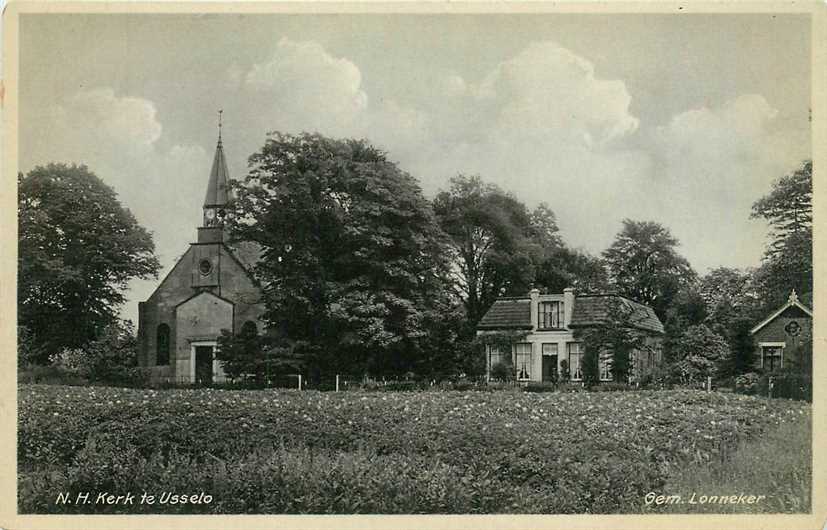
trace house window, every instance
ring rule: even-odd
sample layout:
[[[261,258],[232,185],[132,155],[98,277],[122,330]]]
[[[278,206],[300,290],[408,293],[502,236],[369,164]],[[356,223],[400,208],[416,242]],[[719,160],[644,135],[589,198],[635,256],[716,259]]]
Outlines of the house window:
[[[515,364],[516,376],[518,380],[530,380],[532,345],[531,343],[517,343],[514,345],[515,357]]]
[[[489,370],[493,369],[497,365],[503,363],[504,359],[504,356],[496,346],[488,345],[489,365]]]
[[[582,368],[581,364],[582,356],[582,347],[580,342],[569,342],[567,345],[568,362],[569,366],[571,381],[582,381]]]
[[[762,368],[767,371],[773,371],[782,368],[783,364],[783,346],[775,344],[771,345],[761,345]]]
[[[599,377],[601,381],[610,381],[613,379],[611,369],[610,354],[603,353],[599,356],[598,365],[599,373]]]
[[[551,301],[547,302],[540,302],[538,315],[539,319],[538,326],[539,329],[558,329],[563,327],[563,302],[557,301]]]
[[[161,324],[157,327],[156,342],[156,365],[169,365],[170,343],[170,327],[166,324]]]

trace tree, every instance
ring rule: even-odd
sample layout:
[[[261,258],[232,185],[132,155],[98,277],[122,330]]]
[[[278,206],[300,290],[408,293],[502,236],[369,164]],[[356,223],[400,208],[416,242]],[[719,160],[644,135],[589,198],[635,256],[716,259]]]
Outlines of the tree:
[[[677,253],[678,242],[665,227],[653,222],[641,222],[624,219],[623,228],[611,246],[602,253],[607,264],[611,283],[623,294],[637,301],[652,306],[659,318],[664,319],[668,307],[682,285],[693,280],[696,276],[687,260]]]
[[[450,189],[439,193],[434,201],[434,209],[441,227],[449,237],[453,267],[453,283],[455,293],[465,306],[468,322],[467,333],[472,333],[475,326],[497,297],[509,294],[523,294],[529,290],[533,277],[533,269],[543,245],[559,245],[556,222],[550,209],[543,204],[532,214],[523,203],[494,185],[486,184],[477,176],[460,175],[451,179]]]
[[[729,347],[725,339],[711,330],[705,325],[701,324],[689,327],[682,335],[681,339],[674,350],[675,362],[672,366],[684,383],[702,382],[708,377],[719,377],[721,367],[727,365],[730,354]]]
[[[133,323],[127,320],[125,321],[114,321],[101,330],[96,338],[77,348],[65,348],[59,352],[51,355],[52,364],[69,372],[82,377],[91,382],[132,385],[144,383],[145,375],[138,367],[138,348],[137,339]]]
[[[723,375],[736,376],[753,371],[755,356],[756,345],[754,337],[751,332],[754,323],[751,319],[739,318],[734,320],[730,324],[730,330],[728,338],[731,354],[728,363],[724,364],[722,371]]]
[[[549,253],[537,267],[535,278],[535,284],[552,292],[560,292],[567,287],[574,287],[580,292],[598,293],[607,291],[609,287],[608,275],[605,264],[602,259],[588,254],[582,251],[562,246]]]
[[[673,350],[683,340],[683,335],[688,328],[707,322],[708,318],[707,305],[698,287],[697,282],[687,282],[682,285],[674,296],[667,310],[664,324],[665,334],[663,344],[664,355],[668,362],[674,360]]]
[[[247,381],[263,387],[268,379],[278,375],[294,374],[302,371],[304,367],[303,360],[294,355],[290,346],[283,338],[276,335],[266,334],[259,334],[254,326],[244,326],[237,335],[223,329],[218,341],[215,357],[222,362],[222,367],[226,375],[233,381]]]
[[[760,315],[756,311],[759,304],[759,296],[755,289],[752,272],[729,268],[721,267],[712,270],[701,278],[698,285],[698,290],[706,305],[708,314],[707,323],[712,330],[723,336],[728,335],[735,321],[739,319],[755,319]]]
[[[765,310],[782,304],[793,288],[808,301],[813,289],[812,213],[812,162],[806,160],[798,170],[774,182],[770,193],[757,200],[752,207],[751,218],[764,218],[770,225],[770,241],[765,252],[763,264],[756,273],[755,278],[761,292]]]
[[[18,262],[18,322],[31,333],[32,345],[40,353],[32,361],[44,363],[49,355],[65,348],[78,348],[99,336],[102,331],[116,320],[117,309],[124,301],[123,293],[130,279],[156,277],[159,267],[150,233],[140,226],[130,211],[121,205],[114,190],[105,184],[84,166],[52,164],[43,167],[37,167],[25,176],[18,174],[19,255]]]
[[[250,172],[243,184],[237,184],[234,214],[229,226],[232,239],[260,244],[263,256],[253,271],[263,285],[269,325],[291,340],[296,351],[305,355],[313,371],[335,373],[406,373],[422,355],[423,339],[427,334],[425,314],[444,298],[446,270],[444,239],[430,207],[415,180],[388,160],[384,153],[363,141],[330,139],[316,134],[289,135],[271,132],[261,150],[250,157]]]

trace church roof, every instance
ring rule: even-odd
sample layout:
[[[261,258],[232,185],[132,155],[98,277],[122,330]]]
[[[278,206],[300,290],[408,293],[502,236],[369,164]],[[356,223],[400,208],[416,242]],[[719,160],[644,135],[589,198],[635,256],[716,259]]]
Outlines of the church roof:
[[[211,171],[206,195],[204,202],[204,206],[219,206],[227,204],[228,200],[228,190],[229,174],[225,157],[223,151],[221,137],[219,136]]]

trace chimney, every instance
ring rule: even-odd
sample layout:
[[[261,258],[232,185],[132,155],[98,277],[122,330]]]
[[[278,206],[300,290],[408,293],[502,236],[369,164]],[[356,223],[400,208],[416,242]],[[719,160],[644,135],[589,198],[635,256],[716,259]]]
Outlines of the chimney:
[[[540,291],[536,288],[534,288],[529,291],[530,305],[530,316],[532,328],[534,330],[536,330],[538,326],[538,303]]]
[[[568,328],[571,321],[571,317],[575,300],[575,289],[572,287],[568,287],[563,290],[564,308],[564,325]]]

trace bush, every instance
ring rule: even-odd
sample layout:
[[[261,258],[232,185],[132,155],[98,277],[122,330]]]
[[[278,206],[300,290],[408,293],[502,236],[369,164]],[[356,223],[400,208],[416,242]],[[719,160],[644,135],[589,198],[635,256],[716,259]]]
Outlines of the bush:
[[[530,382],[523,387],[523,391],[528,392],[553,392],[558,390],[558,386],[556,383],[544,382]]]
[[[774,398],[782,398],[807,401],[812,402],[812,379],[810,376],[803,374],[780,372],[782,373],[771,373],[761,375],[756,385],[755,394],[763,396],[770,396]],[[770,378],[772,378],[773,386],[771,394],[769,387]]]
[[[744,374],[740,375],[735,378],[735,391],[742,394],[751,395],[755,394],[757,390],[760,377],[756,372],[749,372]]]
[[[491,367],[491,371],[490,373],[491,379],[498,381],[511,381],[514,377],[513,370],[510,364],[502,362],[498,363]]]
[[[589,390],[593,392],[601,392],[624,391],[636,390],[639,388],[632,386],[625,383],[613,382],[606,382],[600,384],[591,386]]]
[[[90,382],[85,378],[80,376],[66,371],[58,366],[33,364],[27,366],[18,372],[18,383],[33,384],[56,385],[79,386],[86,385]]]

